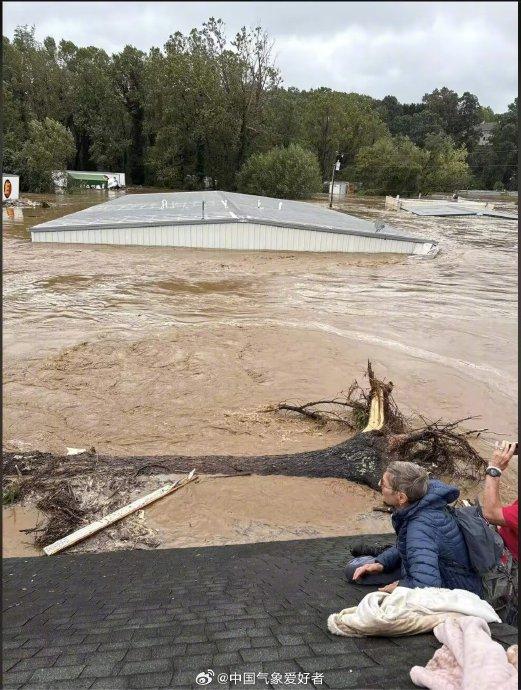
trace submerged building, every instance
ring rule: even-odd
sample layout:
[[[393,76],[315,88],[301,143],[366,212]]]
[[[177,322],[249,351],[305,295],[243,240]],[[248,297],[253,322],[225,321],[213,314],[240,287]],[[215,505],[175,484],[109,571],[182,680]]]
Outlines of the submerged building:
[[[69,180],[79,183],[83,186],[88,188],[103,189],[115,189],[125,187],[125,173],[82,171],[64,170],[66,171],[53,171],[52,178],[57,189],[65,189],[68,185]]]
[[[126,195],[105,203],[31,227],[32,242],[47,242],[204,248],[218,249],[326,252],[400,253],[424,255],[437,252],[437,244],[432,240],[416,237],[405,236],[381,221],[375,223],[309,203],[219,191],[140,194]]]

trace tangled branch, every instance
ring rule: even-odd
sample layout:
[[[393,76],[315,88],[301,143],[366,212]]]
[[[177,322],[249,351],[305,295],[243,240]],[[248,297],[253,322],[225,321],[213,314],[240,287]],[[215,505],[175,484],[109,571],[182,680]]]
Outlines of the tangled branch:
[[[316,421],[323,422],[334,420],[343,424],[352,431],[362,431],[368,423],[372,399],[380,392],[384,403],[384,420],[383,433],[387,435],[389,460],[402,460],[414,462],[427,468],[435,475],[450,475],[459,479],[470,479],[475,480],[483,477],[486,466],[486,462],[469,442],[489,429],[465,430],[460,426],[476,417],[465,417],[453,422],[431,421],[420,415],[423,425],[415,428],[410,420],[401,413],[392,395],[393,386],[392,382],[384,382],[376,378],[369,360],[367,367],[366,376],[369,381],[369,391],[363,389],[355,379],[346,393],[342,392],[335,398],[310,402],[302,404],[279,403],[277,409],[302,414]]]

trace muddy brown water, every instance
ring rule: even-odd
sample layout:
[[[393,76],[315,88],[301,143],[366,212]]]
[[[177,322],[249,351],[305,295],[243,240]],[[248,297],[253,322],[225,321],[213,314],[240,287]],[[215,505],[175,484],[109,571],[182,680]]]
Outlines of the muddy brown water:
[[[478,416],[466,426],[487,428],[482,449],[487,454],[495,438],[517,438],[517,222],[491,218],[424,218],[384,210],[383,199],[356,198],[340,204],[343,210],[368,219],[384,218],[401,231],[438,240],[442,251],[435,260],[404,256],[251,252],[158,248],[30,244],[30,226],[104,201],[119,193],[94,191],[76,195],[26,197],[53,203],[53,208],[3,209],[4,448],[14,450],[39,449],[62,453],[66,447],[92,447],[111,454],[264,454],[322,448],[344,439],[346,431],[332,423],[327,427],[265,411],[268,406],[282,400],[303,401],[334,396],[362,375],[368,358],[379,376],[395,382],[395,397],[405,412],[447,419]],[[251,523],[263,521],[257,499],[247,502]],[[215,506],[228,498],[216,493]]]
[[[30,506],[15,505],[3,508],[2,523],[2,553],[3,557],[14,557],[37,556],[41,554],[40,550],[34,547],[32,535],[24,531],[37,528],[43,524],[45,519],[44,515]]]
[[[174,548],[295,539],[388,532],[391,528],[389,515],[372,511],[372,507],[381,505],[381,496],[368,488],[338,479],[319,479],[259,476],[231,477],[203,476],[199,480],[164,498],[145,509],[146,525],[159,540],[162,548]],[[3,557],[42,555],[41,550],[33,547],[31,536],[21,530],[41,526],[44,516],[32,507],[18,505],[3,509]],[[150,479],[136,493],[144,495],[182,475],[159,475]],[[88,549],[112,548],[102,534],[89,540]]]

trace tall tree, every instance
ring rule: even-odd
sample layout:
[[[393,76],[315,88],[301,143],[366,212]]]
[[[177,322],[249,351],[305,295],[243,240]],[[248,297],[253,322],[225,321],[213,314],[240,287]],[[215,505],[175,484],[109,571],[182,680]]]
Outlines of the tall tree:
[[[428,134],[425,141],[425,150],[428,154],[425,160],[421,176],[421,189],[422,193],[443,192],[451,192],[469,187],[472,177],[470,169],[466,161],[467,157],[467,151],[465,147],[456,148],[451,137],[445,134]]]
[[[291,87],[287,89],[281,88],[273,89],[268,95],[264,116],[262,133],[259,138],[260,148],[265,149],[279,146],[286,147],[293,143],[299,143],[304,142],[305,138],[303,118],[305,105],[305,94],[295,88]]]
[[[507,112],[498,116],[497,126],[492,135],[491,143],[497,160],[496,166],[496,180],[502,182],[506,189],[511,190],[517,189],[518,164],[518,97],[508,106]]]
[[[129,183],[134,184],[144,184],[144,149],[145,145],[144,134],[144,101],[145,53],[127,44],[122,52],[113,56],[111,70],[113,82],[115,86],[115,94],[123,105],[126,113],[125,123],[129,129],[128,144],[127,149],[124,154],[124,167],[129,176]]]
[[[346,154],[346,164],[351,164],[362,147],[371,145],[388,133],[388,129],[378,113],[371,98],[357,94],[349,94],[336,92],[326,88],[321,88],[305,93],[304,116],[304,136],[311,149],[317,154],[323,179],[329,179],[337,151]]]
[[[378,194],[399,194],[414,193],[419,191],[423,168],[428,157],[428,153],[419,149],[407,137],[386,137],[379,140],[372,145],[361,149],[356,157],[356,167],[357,179],[361,181],[367,191]]]
[[[457,126],[454,135],[455,143],[459,146],[465,146],[468,150],[472,150],[476,145],[479,139],[479,133],[477,127],[481,121],[481,108],[478,98],[469,92],[464,92],[458,100],[458,109]]]
[[[65,169],[74,155],[75,148],[73,135],[60,123],[50,118],[46,118],[41,122],[34,119],[29,122],[29,135],[18,156],[18,169],[20,171],[22,191],[44,192],[53,190],[52,171]]]
[[[465,145],[470,150],[476,145],[479,137],[477,126],[481,120],[481,108],[478,98],[469,92],[464,92],[461,97],[454,91],[444,87],[424,95],[423,102],[429,110],[438,116],[445,133],[451,135],[457,146]]]
[[[422,100],[424,104],[429,110],[437,115],[442,123],[443,129],[447,134],[453,135],[458,128],[457,119],[458,121],[458,114],[459,96],[455,91],[451,90],[446,87],[439,89],[435,89],[431,94],[425,94]]]

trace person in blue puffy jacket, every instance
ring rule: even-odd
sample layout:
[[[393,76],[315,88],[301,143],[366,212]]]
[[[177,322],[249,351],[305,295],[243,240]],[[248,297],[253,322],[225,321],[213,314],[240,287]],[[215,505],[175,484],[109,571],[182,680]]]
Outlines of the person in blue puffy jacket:
[[[375,558],[365,557],[362,565],[354,567],[352,562],[347,566],[346,575],[350,581],[366,584],[378,584],[387,583],[380,591],[392,592],[396,586],[414,587],[432,587],[467,590],[482,596],[481,577],[471,569],[467,547],[462,533],[454,517],[447,509],[447,505],[453,503],[459,496],[459,489],[438,480],[429,480],[427,472],[417,464],[397,461],[389,464],[380,483],[384,502],[393,507],[392,523],[397,536],[396,545],[386,549]]]

